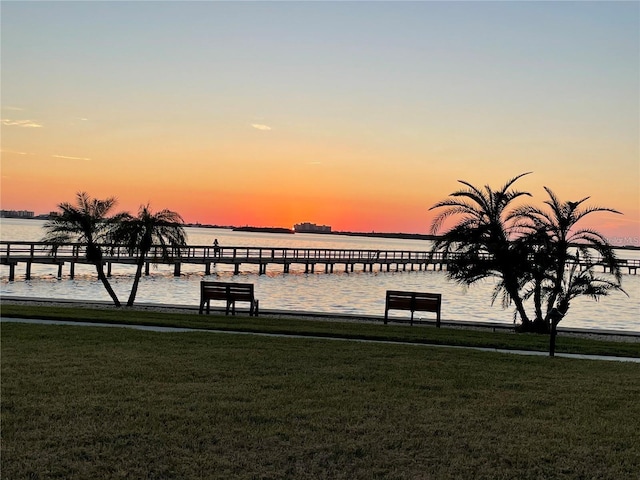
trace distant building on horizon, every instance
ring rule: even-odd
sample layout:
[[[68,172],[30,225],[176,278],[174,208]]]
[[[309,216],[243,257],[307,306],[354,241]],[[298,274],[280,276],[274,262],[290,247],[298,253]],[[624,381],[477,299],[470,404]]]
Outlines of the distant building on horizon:
[[[317,225],[313,223],[305,222],[294,225],[294,231],[297,233],[331,233],[331,226],[323,225]]]
[[[0,217],[5,218],[30,218],[28,219],[34,218],[34,211],[18,210],[0,210]]]

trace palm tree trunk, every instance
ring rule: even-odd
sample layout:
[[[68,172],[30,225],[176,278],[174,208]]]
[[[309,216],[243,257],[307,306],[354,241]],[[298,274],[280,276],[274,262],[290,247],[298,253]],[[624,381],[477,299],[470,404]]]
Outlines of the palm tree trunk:
[[[534,305],[536,316],[535,321],[545,322],[544,321],[542,310],[542,290],[541,292],[542,287],[541,280],[536,278],[534,297]]]
[[[531,331],[538,333],[551,333],[550,323],[543,312],[542,278],[535,278],[534,297],[535,318],[531,326]]]
[[[142,271],[145,261],[145,255],[142,251],[137,263],[137,267],[130,295],[127,302],[127,306],[129,307],[133,306],[137,293],[140,277],[141,279]]]
[[[517,311],[520,316],[522,323],[522,328],[526,331],[530,328],[531,322],[528,317],[521,297],[520,297],[517,279],[510,274],[504,275],[504,284],[505,288],[511,299],[514,303]]]
[[[522,325],[525,331],[529,329],[532,322],[529,319],[525,309],[521,298],[517,294],[511,297],[514,302],[516,307],[522,321]]]
[[[564,277],[566,265],[566,256],[563,254],[558,260],[558,264],[555,271],[555,276],[553,289],[547,301],[547,306],[546,319],[550,325],[552,321],[550,316],[552,311],[556,306],[556,301],[562,292],[562,285]],[[565,246],[564,252],[568,246]]]
[[[101,261],[95,264],[95,266],[97,271],[98,277],[107,291],[114,303],[115,307],[121,307],[121,304],[115,292],[111,286],[104,272],[104,269]]]

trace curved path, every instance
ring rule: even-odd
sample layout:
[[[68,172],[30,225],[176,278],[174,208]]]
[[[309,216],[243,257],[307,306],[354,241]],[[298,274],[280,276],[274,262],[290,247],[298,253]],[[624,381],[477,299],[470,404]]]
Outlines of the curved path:
[[[496,348],[444,345],[382,340],[350,339],[338,337],[331,337],[307,335],[262,333],[208,329],[199,329],[175,327],[150,326],[127,324],[117,324],[52,320],[13,318],[1,317],[0,323],[21,323],[47,325],[59,325],[97,327],[114,327],[156,332],[177,333],[186,332],[217,333],[271,337],[309,339],[356,342],[415,346],[419,347],[448,348],[523,355],[536,356],[549,356],[547,352],[537,351],[501,349]],[[562,353],[556,353],[555,356],[565,358],[640,363],[640,358]]]

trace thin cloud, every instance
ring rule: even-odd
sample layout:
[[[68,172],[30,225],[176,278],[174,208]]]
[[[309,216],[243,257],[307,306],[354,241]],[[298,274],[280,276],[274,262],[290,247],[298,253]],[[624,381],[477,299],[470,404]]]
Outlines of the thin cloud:
[[[19,107],[11,106],[2,106],[3,111],[4,110],[13,111],[24,111],[24,109]]]
[[[262,124],[251,124],[252,127],[259,130],[264,131],[269,131],[273,129],[269,126]]]
[[[6,119],[2,119],[2,124],[6,126],[15,126],[25,128],[41,128],[42,125],[31,120],[18,120]]]
[[[52,155],[52,157],[62,159],[74,160],[87,161],[91,161],[91,158],[84,157],[80,157],[61,155]]]
[[[29,153],[25,152],[17,151],[5,150],[1,150],[1,153],[7,154],[20,155],[29,155]]]

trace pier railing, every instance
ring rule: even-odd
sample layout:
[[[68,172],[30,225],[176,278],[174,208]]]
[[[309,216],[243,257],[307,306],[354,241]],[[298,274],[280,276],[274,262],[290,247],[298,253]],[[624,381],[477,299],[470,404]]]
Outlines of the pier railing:
[[[259,273],[265,273],[267,265],[272,264],[282,265],[286,274],[291,264],[303,264],[306,272],[314,272],[316,265],[323,265],[327,273],[333,272],[335,265],[344,265],[345,271],[354,271],[354,265],[362,264],[365,271],[372,271],[375,264],[379,266],[380,270],[390,271],[392,266],[397,270],[411,268],[425,269],[430,265],[441,270],[456,255],[450,253],[445,256],[442,252],[398,250],[308,248],[260,247],[232,246],[187,246],[170,250],[168,259],[163,256],[163,247],[153,246],[147,256],[146,274],[150,264],[174,264],[174,274],[179,275],[181,264],[199,264],[205,266],[205,274],[209,274],[212,263],[234,265],[234,273],[239,273],[239,269],[242,264],[259,265]],[[58,264],[58,276],[62,276],[62,266],[67,263],[71,265],[70,275],[73,276],[73,265],[86,263],[86,243],[71,243],[54,246],[50,243],[40,242],[2,241],[0,245],[0,263],[10,267],[10,281],[14,278],[16,264],[27,263],[27,278],[30,278],[31,264]],[[139,251],[131,251],[124,245],[102,244],[103,260],[110,274],[112,264],[135,264]],[[619,259],[618,264],[624,271],[635,274],[640,266],[640,259]],[[606,268],[601,259],[595,258],[590,263]]]
[[[208,260],[213,262],[217,260],[244,260],[253,261],[261,259],[272,261],[308,260],[340,262],[344,261],[409,260],[427,260],[431,255],[431,251],[415,251],[352,249],[291,248],[230,246],[224,247],[202,246],[187,246],[168,250],[171,257],[168,263],[180,260],[187,262],[191,260]],[[62,244],[54,247],[51,243],[43,242],[3,241],[0,244],[0,257],[4,265],[14,258],[23,261],[27,259],[38,260],[46,260],[49,264],[57,261],[68,261],[85,262],[87,243],[74,243]],[[139,255],[138,251],[131,252],[126,245],[108,244],[100,244],[106,261],[129,263]],[[163,257],[163,248],[158,245],[152,247],[147,256],[149,260],[161,262]],[[436,253],[434,258],[442,258],[440,253]]]

